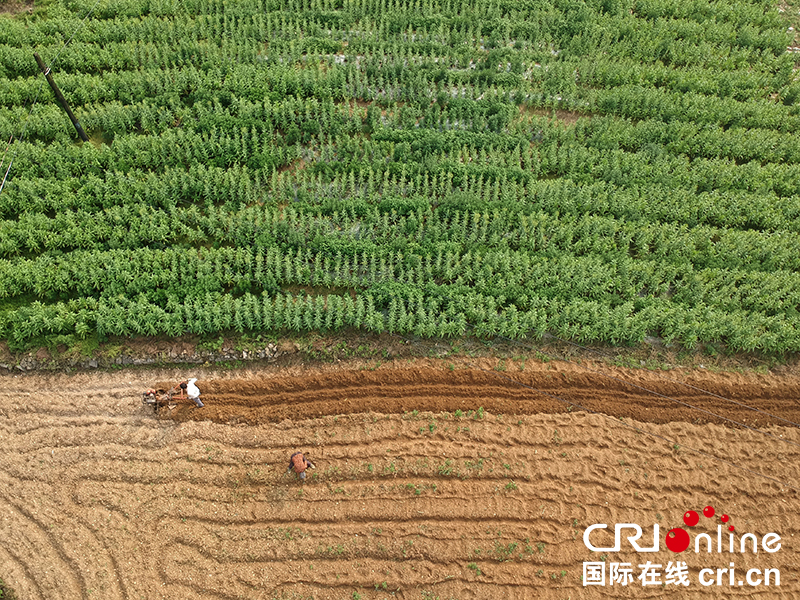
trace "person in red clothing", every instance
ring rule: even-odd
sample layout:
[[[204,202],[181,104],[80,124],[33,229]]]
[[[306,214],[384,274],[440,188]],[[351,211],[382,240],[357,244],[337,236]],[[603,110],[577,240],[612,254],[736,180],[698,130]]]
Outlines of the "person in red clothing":
[[[305,480],[307,476],[305,472],[307,468],[315,469],[315,465],[311,461],[307,460],[303,453],[300,452],[296,452],[291,455],[287,474],[290,474],[294,470],[298,475],[301,480]]]

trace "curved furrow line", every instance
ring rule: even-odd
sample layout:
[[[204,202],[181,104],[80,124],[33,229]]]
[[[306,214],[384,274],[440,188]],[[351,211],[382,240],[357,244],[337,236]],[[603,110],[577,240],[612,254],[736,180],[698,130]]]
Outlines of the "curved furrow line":
[[[429,369],[412,370],[384,371],[380,373],[346,372],[337,376],[321,375],[305,378],[272,378],[245,385],[223,380],[209,381],[206,385],[207,410],[198,411],[188,406],[182,406],[173,411],[162,410],[163,416],[176,420],[210,419],[219,422],[235,422],[253,423],[301,417],[315,417],[331,414],[361,412],[367,407],[378,412],[395,413],[413,410],[452,411],[479,405],[493,412],[511,414],[564,413],[568,405],[531,390],[478,371],[458,371],[461,381],[444,371]],[[725,422],[718,418],[677,404],[669,406],[670,402],[641,390],[626,387],[620,382],[598,388],[588,376],[565,377],[573,379],[567,383],[551,381],[537,383],[536,377],[515,375],[521,381],[544,392],[611,414],[635,414],[644,421],[664,422],[676,419],[686,419],[688,415],[708,421]],[[721,411],[737,419],[746,410],[706,397],[702,404],[705,410]],[[704,396],[698,392],[672,391],[673,397],[682,402],[697,404]],[[759,416],[759,422],[768,422],[766,418]],[[753,420],[753,413],[745,416]]]
[[[365,472],[363,468],[349,476],[335,474],[331,476],[322,475],[318,482],[336,487],[350,498],[369,500],[381,496],[374,489],[407,487],[425,489],[437,484],[436,498],[442,498],[448,485],[457,485],[461,496],[467,488],[471,498],[488,497],[498,492],[498,483],[508,485],[522,495],[535,490],[541,497],[549,492],[553,496],[563,495],[568,486],[603,489],[611,485],[617,489],[636,481],[641,493],[645,494],[650,486],[645,479],[622,472],[632,463],[622,463],[611,468],[590,463],[578,463],[563,458],[563,463],[530,463],[528,468],[522,472],[502,472],[497,475],[488,474],[486,466],[479,472],[467,470],[463,464],[452,463],[453,475],[448,476],[426,469],[416,473],[409,472],[400,461],[396,476],[386,475],[386,467],[373,474]],[[153,463],[157,469],[147,468],[147,477],[142,477],[140,473],[151,464],[144,460],[98,462],[95,469],[71,469],[70,475],[78,480],[80,485],[108,488],[110,493],[124,494],[131,486],[152,485],[163,494],[174,494],[176,489],[183,489],[185,494],[193,496],[207,494],[209,489],[222,493],[234,493],[256,499],[264,495],[265,486],[277,486],[281,490],[292,480],[275,473],[265,476],[251,470],[252,466],[181,463]],[[725,470],[721,472],[708,470],[691,482],[681,482],[680,489],[687,490],[715,489],[718,495],[735,493],[736,483]],[[651,473],[660,477],[673,473],[679,476],[680,470],[672,469],[664,470],[653,464]],[[545,464],[554,464],[558,469],[544,472]],[[640,465],[636,469],[651,469]],[[103,478],[98,473],[110,473]],[[314,497],[307,497],[307,501],[312,502]],[[282,462],[279,471],[284,472]],[[426,498],[432,492],[425,491]]]
[[[83,593],[88,589],[101,589],[112,597],[119,597],[125,586],[114,555],[116,542],[105,540],[108,522],[93,515],[91,506],[77,506],[70,497],[68,490],[50,486],[47,493],[38,496],[32,493],[32,487],[19,482],[13,486],[24,500],[8,502],[22,515],[26,515],[38,525],[38,529],[46,536],[50,546],[60,559],[63,567],[69,571],[78,582]],[[49,570],[55,565],[54,561],[48,560]],[[31,527],[24,527],[26,532],[32,531]],[[78,545],[74,540],[82,540]],[[36,516],[31,516],[35,510]]]
[[[13,577],[16,572],[21,572],[21,578],[18,574],[14,579],[18,582],[15,587],[19,593],[24,594],[24,597],[30,600],[48,600],[43,587],[40,583],[33,568],[30,565],[30,561],[25,559],[25,557],[9,548],[9,544],[0,544],[0,563],[3,567],[4,571],[3,576],[7,581]],[[3,533],[2,539],[6,540],[7,526],[4,522],[0,529]],[[6,521],[5,517],[1,520]]]
[[[94,486],[89,486],[93,491],[91,497],[80,485],[72,499],[78,505],[90,503],[102,506],[106,510],[143,518],[165,520],[179,514],[182,521],[223,522],[228,526],[253,526],[263,523],[289,524],[294,523],[316,522],[313,518],[292,516],[286,512],[291,510],[291,497],[284,494],[273,497],[260,498],[236,491],[241,497],[231,499],[232,493],[219,493],[212,489],[196,488],[173,489],[171,493],[148,490],[144,487],[129,489],[98,489]],[[512,522],[543,521],[548,519],[540,511],[545,505],[557,502],[559,495],[554,493],[552,499],[543,499],[527,512],[520,511],[521,497],[499,498],[466,490],[462,493],[434,494],[429,489],[417,496],[410,492],[359,497],[347,496],[317,499],[304,494],[310,512],[317,510],[323,511],[342,502],[364,506],[367,502],[380,505],[377,510],[381,517],[357,514],[351,515],[352,522],[371,520],[382,522],[386,515],[392,515],[393,520],[424,520],[430,517],[416,517],[427,511],[431,503],[496,502],[504,506],[499,512],[485,517],[487,523],[507,518]],[[389,509],[399,503],[407,503],[410,514],[399,515]],[[445,520],[449,521],[461,519],[457,513],[450,513]],[[227,516],[216,518],[211,514],[222,514]],[[124,500],[120,500],[120,494],[125,494]]]
[[[379,542],[369,547],[361,547],[348,542],[346,549],[339,538],[322,538],[311,544],[300,546],[293,552],[283,548],[260,548],[252,541],[248,542],[249,546],[245,548],[206,537],[195,541],[179,538],[165,542],[161,550],[162,555],[176,554],[175,547],[190,548],[209,563],[228,566],[247,563],[273,567],[297,561],[329,562],[343,564],[366,561],[424,561],[442,566],[479,560],[487,564],[497,564],[508,561],[527,567],[564,566],[564,561],[546,561],[528,556],[521,558],[517,555],[504,555],[502,550],[494,550],[491,545],[480,548],[482,541],[478,539],[470,544],[431,544],[427,547],[417,547],[413,539],[399,540],[384,545]],[[485,551],[485,555],[478,555],[471,552],[476,548]],[[547,545],[551,552],[555,544]]]
[[[163,437],[176,426],[153,426],[151,422],[136,423],[124,418],[112,422],[100,423],[88,423],[82,422],[85,417],[75,417],[73,423],[68,420],[56,426],[48,425],[45,421],[40,425],[11,431],[9,435],[17,438],[20,449],[35,449],[73,446],[77,447],[103,445],[109,444],[112,439],[115,444],[146,445],[157,447],[163,444]],[[58,421],[65,421],[60,417]]]
[[[489,598],[598,598],[580,584],[581,562],[592,556],[583,545],[582,532],[591,523],[639,522],[645,529],[656,523],[663,529],[680,525],[683,511],[709,504],[729,513],[739,532],[779,531],[786,546],[778,555],[736,556],[737,569],[765,565],[781,568],[784,581],[771,597],[796,597],[794,532],[800,501],[793,491],[682,448],[683,443],[788,481],[800,479],[800,452],[777,439],[720,425],[694,425],[692,412],[660,411],[658,402],[568,370],[532,373],[529,380],[591,400],[626,423],[562,407],[561,414],[513,415],[507,408],[537,404],[510,395],[498,412],[488,411],[484,396],[509,394],[510,387],[490,373],[457,372],[452,381],[446,369],[340,371],[306,377],[277,376],[242,382],[222,373],[201,388],[209,410],[179,407],[198,420],[158,419],[142,405],[132,387],[99,385],[120,375],[88,373],[64,388],[65,375],[51,376],[52,396],[35,407],[54,414],[25,412],[34,397],[0,393],[0,435],[3,441],[0,511],[8,501],[19,516],[0,522],[2,538],[24,537],[0,556],[10,564],[11,587],[45,598],[192,598],[266,598],[295,593],[339,600],[357,591],[365,598],[382,598],[398,587],[396,597]],[[236,422],[259,390],[268,390],[254,401],[269,402],[269,396],[306,399],[317,395],[322,402],[355,401],[359,414],[304,420],[301,414],[274,424],[257,412],[258,425],[233,427],[211,421]],[[440,400],[433,410],[391,414],[386,399],[406,392]],[[317,464],[305,484],[283,474],[292,450],[306,450]],[[445,401],[465,411],[483,405],[482,419],[441,413]],[[798,428],[769,427],[770,433],[800,442]],[[776,387],[756,393],[758,402],[782,402]],[[625,425],[652,430],[682,446],[637,433]],[[123,377],[150,388],[152,372]],[[714,554],[691,566],[695,584],[698,569],[718,557]],[[674,557],[663,550],[651,557],[658,563]],[[681,419],[662,426],[646,421],[675,417]],[[60,545],[71,562],[63,560],[52,546]],[[368,397],[350,393],[363,385]],[[633,380],[652,385],[646,374]],[[669,393],[687,399],[691,393]]]
[[[38,564],[42,562],[51,566],[46,570],[38,569],[34,571],[26,568],[26,572],[37,589],[58,591],[59,598],[79,598],[82,590],[86,589],[85,580],[77,563],[67,553],[60,540],[35,517],[22,501],[15,501],[9,496],[6,477],[2,477],[3,481],[0,487],[0,506],[2,506],[3,547],[9,552],[13,551],[21,564]],[[48,600],[53,597],[48,591]]]
[[[234,381],[217,380],[208,383],[209,393],[227,396],[243,395],[248,398],[262,393],[266,398],[281,394],[309,393],[320,392],[339,398],[353,392],[380,390],[384,393],[373,395],[395,394],[394,388],[436,390],[458,390],[453,395],[470,397],[485,396],[484,392],[494,390],[500,395],[529,396],[537,392],[520,387],[497,374],[471,369],[449,372],[445,369],[413,368],[373,371],[348,371],[305,377],[270,378],[244,384]],[[611,392],[625,392],[629,397],[650,396],[646,391],[627,385],[622,378],[615,380],[596,374],[581,372],[551,372],[535,371],[513,372],[513,378],[531,387],[550,393],[575,390],[591,391],[594,395],[609,396]],[[742,382],[731,388],[715,390],[722,395],[781,399],[797,389],[795,385],[789,384],[767,388],[760,383]],[[703,392],[645,377],[624,373],[624,379],[639,385],[674,397],[697,398],[707,396]],[[711,387],[706,382],[699,381],[697,385]],[[480,390],[481,394],[475,394],[473,390]]]
[[[74,475],[96,481],[121,481],[149,483],[158,483],[164,476],[175,476],[176,471],[191,469],[203,469],[206,479],[209,472],[219,471],[217,485],[224,485],[230,477],[229,468],[250,466],[260,468],[262,458],[257,456],[254,461],[251,455],[245,465],[234,460],[221,464],[206,461],[199,465],[194,461],[188,463],[162,459],[157,452],[148,452],[149,455],[130,460],[131,451],[127,451],[127,456],[117,457],[111,460],[97,460],[102,456],[107,456],[108,450],[95,448],[94,456],[90,455],[84,460],[77,461],[70,470]],[[536,461],[549,460],[561,470],[547,472],[548,477],[567,478],[580,478],[587,473],[587,468],[595,471],[591,478],[574,480],[575,483],[586,483],[592,479],[608,479],[609,475],[616,477],[616,472],[623,470],[616,467],[609,471],[607,466],[600,470],[591,463],[582,465],[582,470],[575,469],[575,460],[543,456],[536,458],[517,450],[514,459],[525,461],[531,467],[521,474],[516,470],[508,473],[508,477],[536,476]],[[404,443],[398,470],[402,472],[408,471],[407,466],[411,464],[412,470],[420,471],[412,462],[428,460],[429,456],[436,453],[438,444],[429,440],[418,442],[412,440]],[[457,474],[468,474],[474,478],[489,478],[484,467],[484,474],[479,476],[458,462],[457,454],[450,452],[451,458],[442,459],[442,463],[448,460],[453,461],[453,471]],[[161,461],[171,468],[162,468],[162,472],[150,476],[146,479],[137,478],[137,473],[142,472],[141,466],[147,465],[151,461],[157,463]],[[777,469],[776,475],[787,477],[786,469],[791,468],[792,460],[785,460],[767,464],[765,467]],[[279,468],[283,463],[280,452],[271,451],[266,462],[277,463]],[[26,473],[37,466],[31,462],[30,466],[20,470],[15,475],[22,479],[27,479]],[[351,447],[347,449],[353,451],[348,453],[338,452],[338,460],[352,453],[358,454],[361,450],[361,446]],[[178,475],[178,480],[197,483],[198,478],[195,473],[185,478]],[[324,450],[327,463],[334,460],[333,451],[329,446]],[[747,445],[749,449],[745,453],[757,458],[760,452],[751,445]],[[333,475],[325,479],[332,481],[346,481],[344,477]],[[351,470],[351,477],[362,478],[364,475],[363,470],[357,474]],[[105,478],[97,477],[98,472],[112,473],[113,475]],[[359,458],[366,462],[374,458],[362,454]],[[415,446],[417,454],[410,455],[411,446]],[[485,450],[479,453],[484,456],[492,453]],[[388,462],[390,458],[380,457],[381,461]],[[378,473],[380,473],[382,463],[378,463]],[[87,468],[83,469],[75,468],[81,464]],[[495,461],[495,465],[501,461],[496,459],[485,459]],[[477,450],[480,444],[471,444]],[[461,460],[468,462],[463,453]],[[236,446],[229,446],[229,450],[235,450]],[[423,475],[430,477],[422,468]],[[569,448],[563,444],[559,449]],[[341,450],[343,446],[340,443],[337,449]],[[784,458],[793,456],[793,454],[787,454]],[[73,462],[69,456],[66,462]],[[471,457],[473,464],[476,459]],[[373,475],[369,480],[375,480]],[[565,472],[566,467],[570,472]],[[417,471],[416,476],[421,475]],[[639,465],[643,469],[648,469]]]
[[[530,536],[542,526],[562,526],[563,519],[550,516],[541,517],[532,521],[502,516],[477,522],[468,515],[455,514],[444,520],[421,517],[413,520],[397,521],[389,516],[368,521],[370,527],[365,530],[363,521],[332,522],[309,519],[254,521],[226,524],[219,523],[211,519],[191,519],[176,515],[163,518],[162,522],[174,525],[181,538],[206,536],[218,540],[231,540],[243,543],[254,541],[292,542],[296,544],[316,541],[322,534],[337,538],[353,540],[360,536],[364,541],[375,540],[394,540],[405,537],[412,537],[444,542],[464,540],[463,531],[470,531],[473,539],[494,539],[501,530],[503,539],[540,541]]]
[[[537,519],[536,510],[519,511],[528,504],[521,498],[514,501],[511,508],[502,508],[508,503],[507,499],[478,497],[479,503],[473,498],[439,499],[423,502],[398,502],[396,498],[373,498],[368,502],[357,499],[326,499],[309,501],[309,510],[313,515],[297,515],[292,502],[255,502],[238,505],[226,502],[203,501],[196,499],[192,502],[181,504],[179,514],[188,520],[229,525],[238,525],[266,523],[294,524],[298,526],[305,522],[328,522],[333,523],[344,520],[351,522],[381,522],[387,518],[399,522],[413,522],[438,518],[446,521],[454,515],[467,514],[486,523],[513,521],[527,523]]]
[[[472,577],[467,567],[445,562],[409,558],[400,562],[369,558],[357,559],[358,566],[343,565],[341,561],[334,559],[313,559],[313,570],[301,561],[263,563],[256,561],[245,563],[221,563],[210,558],[198,548],[184,545],[176,545],[169,548],[168,555],[172,558],[163,568],[163,578],[169,584],[178,584],[219,593],[221,597],[231,597],[227,586],[223,589],[218,577],[223,576],[236,580],[233,587],[235,593],[246,595],[256,587],[275,594],[290,581],[294,586],[319,587],[319,591],[335,594],[354,587],[378,589],[387,593],[398,590],[413,589],[441,582],[443,577],[471,584],[478,577]],[[528,565],[508,563],[490,564],[489,569],[496,571],[496,575],[485,574],[487,585],[496,577],[507,583],[509,588],[529,587],[535,584],[534,572]]]
[[[228,473],[231,468],[249,469],[257,466],[277,475],[282,473],[281,467],[295,446],[288,446],[282,450],[254,450],[231,445],[205,450],[180,447],[167,453],[160,449],[137,450],[117,444],[98,446],[54,446],[24,452],[19,452],[31,465],[45,457],[58,467],[68,468],[74,476],[99,481],[144,481],[151,482],[161,476],[158,472],[144,480],[135,478],[145,465],[158,465],[162,473],[201,469],[208,479],[216,472]],[[345,480],[357,475],[366,476],[366,467],[371,464],[383,465],[393,462],[410,467],[403,472],[433,475],[437,467],[452,464],[455,478],[460,468],[463,476],[497,479],[517,474],[521,464],[535,465],[539,461],[562,461],[562,457],[536,454],[547,446],[530,445],[527,449],[517,448],[507,453],[505,448],[495,450],[479,443],[456,443],[446,440],[416,440],[412,439],[398,445],[394,454],[365,455],[364,450],[370,448],[369,444],[339,444],[335,447],[327,446],[312,452],[322,467],[331,467],[325,473],[325,480]],[[460,452],[439,452],[446,447]],[[113,473],[108,477],[97,477],[102,472]],[[571,445],[560,447],[565,452],[572,449]],[[17,475],[24,478],[25,467]],[[322,476],[322,468],[317,471],[317,476]],[[490,469],[498,473],[489,476]]]
[[[579,447],[602,448],[608,447],[609,442],[598,436],[587,435],[583,441],[573,433],[562,440],[555,435],[564,435],[542,425],[533,431],[542,431],[540,440],[532,439],[531,428],[513,425],[505,427],[519,432],[515,437],[514,432],[498,432],[482,435],[480,428],[488,427],[481,421],[471,421],[463,427],[471,427],[468,439],[462,440],[442,432],[445,424],[452,425],[454,421],[438,421],[436,433],[432,434],[406,431],[407,440],[402,443],[404,448],[411,444],[426,444],[419,452],[428,455],[436,452],[436,444],[449,444],[449,448],[472,447],[475,455],[486,456],[495,450],[485,445],[492,443],[504,452],[510,444],[518,453],[521,445],[527,451],[558,447],[561,452]],[[363,454],[365,447],[372,446],[397,434],[395,430],[389,431],[381,422],[370,434],[359,433],[352,442],[334,441],[341,437],[336,431],[347,429],[342,426],[335,430],[321,429],[323,435],[334,433],[334,437],[324,440],[314,440],[310,442],[299,439],[297,444],[292,438],[287,444],[273,437],[259,441],[259,433],[253,433],[253,442],[248,442],[247,447],[252,448],[269,445],[271,451],[281,448],[288,452],[300,445],[311,447],[317,457],[320,451],[314,448],[318,445],[326,458],[331,458],[338,449],[337,459],[347,457],[348,453],[342,452],[341,448],[349,448],[349,454]],[[744,431],[740,434],[747,437],[750,442],[744,451],[756,453],[755,445],[768,443],[768,438],[751,431]],[[647,435],[641,434],[630,441],[629,446],[649,451],[655,442]],[[685,428],[676,428],[671,435],[681,442],[689,436],[696,435],[696,430],[688,433]],[[774,435],[800,438],[793,430],[774,428]],[[729,430],[725,428],[716,429],[711,442],[715,439],[728,434]],[[786,444],[785,448],[788,455],[795,455],[798,447]],[[598,431],[603,431],[602,426],[585,423]],[[619,430],[630,431],[627,427],[620,425]],[[574,418],[582,419],[584,415],[577,413]],[[553,423],[556,429],[565,424]],[[231,445],[224,449],[231,449],[239,446]],[[422,420],[423,426],[428,420]],[[270,462],[268,455],[265,462]],[[697,442],[692,438],[689,442]]]

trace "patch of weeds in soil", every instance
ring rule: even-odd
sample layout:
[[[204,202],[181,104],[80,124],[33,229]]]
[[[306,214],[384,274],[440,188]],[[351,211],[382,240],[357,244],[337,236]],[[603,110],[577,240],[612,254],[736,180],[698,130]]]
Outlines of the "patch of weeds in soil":
[[[5,600],[18,600],[18,597],[12,589],[0,578],[0,599]]]
[[[467,469],[470,469],[480,471],[483,469],[484,463],[484,459],[482,458],[475,462],[465,461],[465,465]]]
[[[58,348],[66,346],[66,351],[60,354],[67,357],[73,357],[77,356],[86,358],[94,356],[102,356],[99,351],[100,347],[100,339],[95,335],[90,335],[84,338],[80,338],[73,335],[50,336],[43,344],[36,344],[48,348],[52,355],[58,353]]]
[[[429,423],[427,428],[423,427],[419,427],[419,433],[422,434],[428,433],[433,434],[435,431],[437,427],[436,421],[434,420],[433,420]]]
[[[196,346],[198,351],[209,351],[217,353],[221,351],[224,345],[225,341],[223,335],[218,337],[205,337],[198,342]]]
[[[480,407],[476,410],[471,410],[466,413],[466,416],[475,420],[483,420],[485,416],[485,411],[483,407]],[[455,417],[461,417],[464,413],[458,409],[455,413]]]
[[[230,370],[238,369],[244,366],[244,362],[240,360],[235,360],[231,361],[220,362],[217,366],[221,369]]]
[[[479,577],[483,574],[479,567],[477,563],[471,562],[472,563],[468,563],[467,567],[472,570],[475,574],[475,575]]]
[[[242,333],[239,338],[235,340],[234,346],[237,351],[255,351],[261,348],[263,348],[266,343],[278,344],[279,341],[277,335],[268,335],[261,333],[256,334],[248,333]]]
[[[335,547],[329,546],[327,549],[329,555],[332,554],[337,556],[341,556],[344,552],[345,550],[343,545],[338,543]]]
[[[558,445],[560,445],[562,438],[561,438],[558,430],[556,429],[553,434],[553,444]]]
[[[524,541],[525,546],[522,552],[524,555],[528,555],[529,556],[533,554],[533,548],[530,543],[529,538],[525,538]]]
[[[118,343],[109,343],[104,346],[100,355],[108,362],[114,362],[115,359],[121,355],[126,348],[124,344]]]
[[[408,483],[402,486],[407,491],[412,492],[416,496],[422,495],[423,491],[428,490],[436,492],[437,488],[436,484],[416,484]]]
[[[514,558],[514,554],[517,549],[519,544],[516,542],[511,542],[505,545],[498,541],[495,544],[494,553],[498,560],[502,562],[510,560]]]
[[[246,476],[250,482],[259,483],[263,481],[261,469],[256,467],[256,468],[246,471]]]
[[[430,465],[429,461],[426,457],[425,459],[417,459],[414,464],[409,470],[415,475],[419,475],[420,471],[428,472]]]
[[[288,527],[286,528],[278,528],[274,530],[270,529],[268,530],[274,539],[293,540],[308,537],[299,527]]]
[[[416,419],[419,414],[419,409],[415,409],[410,412],[406,411],[404,412],[402,418],[406,420],[415,419]]]

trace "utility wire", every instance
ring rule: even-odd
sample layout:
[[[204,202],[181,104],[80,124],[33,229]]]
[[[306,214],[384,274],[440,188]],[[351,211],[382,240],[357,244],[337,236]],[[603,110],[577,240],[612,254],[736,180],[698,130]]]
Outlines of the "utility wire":
[[[12,135],[14,149],[7,169],[0,185],[0,195],[2,193],[17,152],[16,145],[24,140],[27,130],[30,118],[37,103],[41,92],[44,81],[40,81],[35,97],[24,123],[21,135],[15,140]],[[68,40],[61,46],[56,55],[47,66],[46,73],[50,73],[52,68],[60,55],[66,47],[74,38],[77,33],[84,25],[87,20],[101,0],[95,0],[94,4],[72,33]]]
[[[14,138],[13,134],[9,137],[9,141],[3,155],[2,161],[0,161],[0,171],[4,163],[9,150],[12,145]],[[12,159],[4,175],[2,182],[0,182],[0,192],[2,192],[6,180],[12,164],[14,159]]]
[[[6,156],[14,138],[13,134],[12,134],[9,139],[7,146],[3,154],[3,157],[1,161],[0,159],[0,169],[2,169],[2,167],[5,161]]]

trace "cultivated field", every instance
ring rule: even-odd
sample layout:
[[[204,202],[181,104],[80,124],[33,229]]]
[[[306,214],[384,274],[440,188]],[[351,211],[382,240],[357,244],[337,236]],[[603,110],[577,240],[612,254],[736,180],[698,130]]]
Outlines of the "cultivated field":
[[[384,364],[372,371],[368,363],[198,373],[207,408],[199,410],[184,404],[157,417],[139,402],[142,389],[185,375],[170,370],[4,377],[0,401],[0,525],[2,578],[25,600],[148,598],[485,599],[652,598],[795,598],[800,592],[798,550],[799,493],[754,471],[796,487],[800,476],[800,432],[774,417],[800,422],[798,377],[674,371],[667,376],[598,365],[528,362],[525,366],[482,359],[449,363],[425,359]],[[607,562],[688,562],[690,586],[643,587],[637,578],[627,587],[582,586],[583,562],[599,560],[581,541],[586,527],[594,523],[639,523],[651,545],[653,523],[660,523],[661,533],[682,525],[682,513],[710,505],[731,517],[738,547],[742,533],[779,533],[783,547],[775,554],[673,554],[663,547],[655,554],[605,553]],[[725,567],[733,560],[742,580],[746,569],[780,569],[780,586],[739,586],[698,584],[699,569]],[[758,426],[761,432],[706,423],[703,413],[661,399],[604,376],[613,375],[708,410]],[[305,450],[318,465],[305,485],[284,474],[291,450]],[[681,381],[776,415],[769,417],[677,383]],[[610,415],[591,414],[518,385],[514,381]],[[702,518],[695,530],[715,534],[718,520]],[[690,451],[687,447],[713,454],[750,472]],[[594,534],[593,543],[610,545],[611,537]]]
[[[541,338],[546,332],[579,342],[638,343],[655,336],[693,349],[704,344],[777,355],[800,350],[800,142],[800,87],[794,27],[798,27],[798,7],[743,0],[707,3],[654,0],[586,2],[317,0],[116,0],[112,2],[54,1],[0,20],[0,141],[13,140],[0,165],[9,175],[0,197],[0,336],[16,350],[122,336],[358,330],[444,337],[469,335]],[[32,53],[40,53],[91,139],[82,143],[40,74]]]
[[[378,334],[429,339],[525,340],[526,348],[554,343],[660,348],[677,356],[744,356],[769,367],[791,361],[800,348],[800,10],[792,2],[676,0],[447,0],[47,0],[33,4],[0,1],[0,143],[8,147],[0,159],[0,355],[9,372],[0,381],[0,577],[25,600],[80,599],[525,599],[799,597],[798,557],[800,377],[670,371],[672,380],[603,365],[479,358],[302,365],[305,358],[251,370],[197,370],[207,407],[180,406],[157,415],[140,404],[143,389],[188,377],[184,370],[12,375],[22,359],[116,366],[131,338],[243,352],[289,337]],[[727,513],[736,545],[755,533],[763,543],[757,553],[635,553],[626,539],[619,552],[589,550],[582,537],[610,547],[612,535],[586,529],[596,524],[634,523],[663,535],[708,505],[717,510],[691,530],[715,536]],[[664,573],[609,587],[589,585],[595,567],[617,573],[624,562],[646,575],[648,559]],[[81,141],[44,81],[32,53],[39,53],[90,137]],[[307,450],[318,467],[305,485],[282,473],[292,450]],[[686,561],[690,588],[666,574]],[[748,568],[771,576],[770,585],[751,585]],[[781,535],[781,549],[767,552],[769,532]]]

